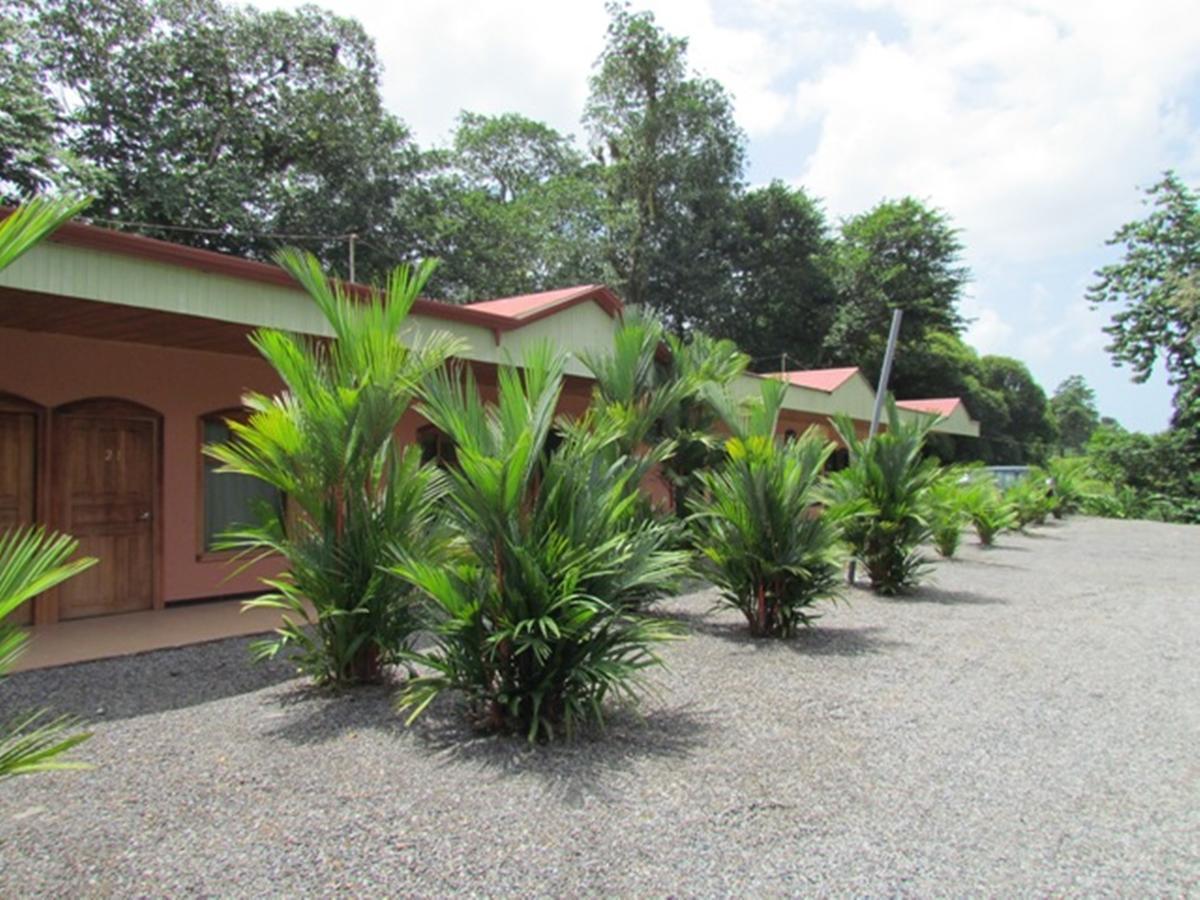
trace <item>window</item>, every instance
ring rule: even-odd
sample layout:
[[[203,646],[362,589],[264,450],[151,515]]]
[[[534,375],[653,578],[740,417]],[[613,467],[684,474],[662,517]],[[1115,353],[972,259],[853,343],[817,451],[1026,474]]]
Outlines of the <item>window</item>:
[[[276,488],[251,476],[217,471],[221,463],[203,455],[202,486],[203,524],[201,539],[201,551],[212,552],[223,533],[241,525],[258,523],[262,518],[264,504],[278,515],[283,511],[283,496]],[[240,410],[208,415],[202,419],[202,444],[206,445],[225,442],[230,439],[230,431],[225,419],[240,417]]]
[[[456,452],[452,439],[433,425],[428,425],[420,427],[416,434],[416,440],[421,452],[421,463],[427,463],[433,461],[440,467],[453,467],[456,463]]]

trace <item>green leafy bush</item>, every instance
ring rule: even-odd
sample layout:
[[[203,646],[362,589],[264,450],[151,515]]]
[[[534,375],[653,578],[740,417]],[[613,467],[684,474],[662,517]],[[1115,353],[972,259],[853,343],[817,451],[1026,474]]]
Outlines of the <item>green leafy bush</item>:
[[[1013,511],[1017,527],[1022,529],[1032,524],[1043,524],[1047,518],[1058,506],[1057,496],[1052,491],[1048,476],[1042,470],[1035,468],[1004,491],[1004,499]]]
[[[797,440],[781,442],[775,437],[776,421],[787,386],[781,381],[762,382],[762,403],[754,415],[736,422],[733,437],[725,443],[726,459],[719,468],[700,474],[703,491],[691,502],[694,542],[701,555],[701,571],[720,588],[723,602],[745,615],[753,636],[787,637],[814,618],[811,609],[819,601],[834,598],[840,580],[839,537],[833,521],[817,512],[817,483],[834,446],[813,429]]]
[[[863,564],[873,589],[888,596],[914,589],[928,563],[918,549],[930,535],[927,495],[941,472],[936,460],[922,456],[925,439],[934,422],[918,418],[907,424],[901,418],[893,401],[888,401],[888,430],[870,439],[859,439],[853,421],[842,414],[835,419],[836,430],[850,452],[850,465],[830,478],[827,494],[831,514],[842,524],[843,534],[857,559]]]
[[[1106,492],[1106,484],[1097,477],[1090,461],[1085,457],[1057,457],[1050,460],[1047,465],[1048,474],[1052,481],[1056,503],[1052,514],[1057,518],[1073,514],[1083,509],[1090,499]]]
[[[964,471],[958,467],[951,467],[944,470],[930,488],[928,496],[928,517],[933,543],[942,557],[950,558],[955,555],[960,544],[962,532],[969,520],[964,504]]]
[[[672,533],[654,518],[642,515],[639,482],[645,467],[661,457],[631,459],[622,447],[622,432],[611,417],[593,416],[586,427],[559,425],[564,437],[553,451],[547,445],[562,384],[564,359],[542,346],[526,357],[524,369],[500,368],[497,405],[484,404],[472,380],[441,371],[428,381],[421,413],[456,442],[457,466],[448,472],[450,516],[464,543],[463,553],[449,565],[433,563],[400,550],[394,574],[424,592],[430,600],[433,648],[408,657],[428,670],[405,684],[397,701],[411,723],[441,692],[465,694],[474,719],[485,728],[523,732],[531,741],[570,732],[586,723],[602,723],[607,700],[637,701],[644,669],[661,663],[654,646],[678,632],[671,623],[642,616],[633,608],[649,594],[669,590],[686,569],[687,555],[666,549]]]
[[[4,620],[23,603],[96,564],[97,559],[86,557],[72,560],[79,543],[69,536],[50,533],[39,527],[13,529],[0,535],[0,678],[8,672],[28,641],[27,631]],[[88,738],[87,733],[67,734],[79,724],[70,716],[54,716],[44,710],[21,712],[0,725],[0,778],[56,769],[79,768],[81,764],[60,759],[62,755]]]
[[[287,562],[287,573],[265,582],[272,592],[247,602],[247,606],[282,609],[285,621],[274,637],[256,643],[255,654],[264,659],[292,647],[299,669],[320,683],[347,684],[380,680],[383,665],[396,660],[416,626],[410,588],[381,570],[391,549],[398,546],[411,556],[439,558],[451,536],[439,523],[436,502],[444,484],[435,469],[421,466],[417,447],[399,448],[393,436],[422,379],[441,366],[458,345],[447,336],[435,335],[420,347],[404,346],[398,333],[433,266],[396,269],[384,292],[367,298],[350,296],[342,285],[329,283],[314,257],[286,251],[278,260],[311,295],[336,336],[332,341],[268,330],[257,331],[250,340],[279,375],[286,388],[279,396],[252,393],[243,398],[251,413],[245,422],[230,420],[231,440],[205,449],[224,465],[221,470],[253,476],[277,488],[287,499],[279,509],[262,509],[262,520],[228,534],[221,543],[253,561],[276,553]]]
[[[989,478],[973,482],[963,490],[963,498],[964,508],[982,545],[991,546],[999,534],[1017,526],[1017,517],[1012,505],[1006,501],[993,480]]]

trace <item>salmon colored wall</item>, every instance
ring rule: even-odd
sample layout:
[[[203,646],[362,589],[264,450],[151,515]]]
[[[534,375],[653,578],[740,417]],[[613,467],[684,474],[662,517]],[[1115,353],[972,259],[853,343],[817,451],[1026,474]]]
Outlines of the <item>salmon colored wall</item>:
[[[267,562],[230,579],[234,568],[224,559],[198,560],[199,418],[204,414],[240,405],[240,396],[248,388],[272,392],[279,383],[267,364],[255,358],[97,340],[0,328],[0,391],[11,392],[50,409],[73,401],[100,396],[136,401],[162,414],[162,477],[161,518],[163,554],[162,579],[165,602],[250,592],[259,589],[258,576],[275,574],[276,569]]]

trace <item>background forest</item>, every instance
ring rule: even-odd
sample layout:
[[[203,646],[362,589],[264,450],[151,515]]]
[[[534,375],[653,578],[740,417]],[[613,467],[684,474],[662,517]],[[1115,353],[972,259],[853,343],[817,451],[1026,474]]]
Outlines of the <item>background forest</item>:
[[[1122,304],[1110,332],[1114,357],[1143,378],[1161,359],[1178,389],[1174,428],[1159,436],[1130,435],[1097,414],[1094,395],[1079,376],[1065,380],[1050,398],[1019,359],[979,354],[964,342],[960,302],[970,279],[956,226],[942,211],[912,196],[888,200],[839,222],[828,221],[819,198],[781,182],[751,187],[744,178],[746,141],[725,88],[689,67],[686,40],[664,32],[649,14],[612,4],[605,50],[595,64],[579,139],[516,113],[493,116],[464,111],[447,146],[422,147],[380,101],[380,65],[372,40],[358,23],[313,6],[294,12],[267,12],[204,0],[10,0],[0,21],[0,42],[10,63],[0,73],[0,194],[10,202],[38,191],[83,190],[95,196],[91,220],[182,243],[264,259],[284,244],[303,246],[337,274],[348,275],[352,234],[357,280],[372,281],[399,262],[433,256],[443,260],[427,291],[455,303],[595,281],[612,285],[629,304],[654,310],[680,336],[699,331],[738,342],[758,371],[857,364],[874,381],[892,308],[906,310],[893,387],[899,397],[961,396],[983,430],[980,440],[937,439],[932,449],[944,459],[1023,464],[1090,448],[1108,478],[1131,492],[1113,514],[1191,517],[1199,509],[1196,296],[1200,227],[1196,196],[1170,174],[1151,192],[1152,214],[1116,233],[1127,259],[1098,273],[1090,300]]]

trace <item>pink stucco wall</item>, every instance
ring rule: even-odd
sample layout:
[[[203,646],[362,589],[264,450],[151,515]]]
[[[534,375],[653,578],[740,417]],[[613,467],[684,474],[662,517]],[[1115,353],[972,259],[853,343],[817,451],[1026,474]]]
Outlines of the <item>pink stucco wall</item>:
[[[250,592],[259,588],[257,577],[276,571],[269,563],[230,578],[234,569],[226,560],[198,559],[198,421],[203,414],[238,406],[242,393],[249,388],[272,392],[279,383],[267,365],[255,357],[218,354],[0,328],[0,391],[12,393],[50,409],[74,401],[98,397],[118,398],[143,404],[162,414],[162,496],[163,590],[165,602]]]

